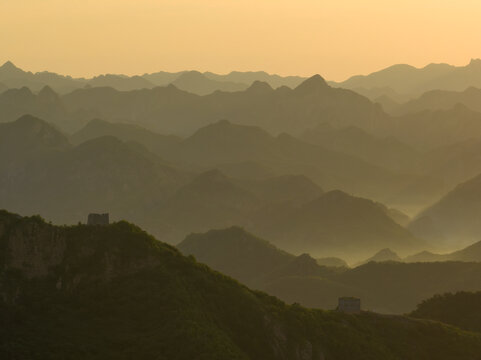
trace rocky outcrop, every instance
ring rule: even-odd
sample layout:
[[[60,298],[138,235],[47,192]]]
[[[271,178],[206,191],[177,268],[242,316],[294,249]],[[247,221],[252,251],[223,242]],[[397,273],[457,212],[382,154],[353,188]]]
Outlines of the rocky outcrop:
[[[129,275],[145,269],[157,266],[160,262],[153,254],[146,251],[137,256],[129,256],[129,252],[125,248],[129,246],[128,242],[115,242],[116,235],[123,231],[131,232],[137,229],[128,223],[117,223],[101,229],[97,229],[84,225],[73,227],[59,227],[46,223],[39,217],[22,218],[2,211],[0,215],[0,246],[1,250],[0,275],[9,272],[15,272],[25,279],[43,278],[53,280],[57,289],[72,289],[84,281],[108,281],[120,276]],[[88,266],[93,262],[97,263],[95,267]],[[99,238],[105,238],[100,243]]]

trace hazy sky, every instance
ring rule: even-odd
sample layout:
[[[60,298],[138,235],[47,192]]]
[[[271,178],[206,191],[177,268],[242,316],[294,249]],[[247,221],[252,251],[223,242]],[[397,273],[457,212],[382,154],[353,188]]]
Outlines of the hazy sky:
[[[261,70],[288,75],[309,75],[318,73],[331,80],[341,80],[353,74],[368,73],[395,63],[407,63],[417,66],[423,66],[431,62],[446,62],[457,65],[465,65],[472,58],[481,57],[481,0],[228,0],[0,0],[0,62],[11,60],[22,68],[34,71],[49,70],[76,76],[89,76],[106,72],[133,74],[163,70],[170,71],[193,69],[223,73],[233,70]]]

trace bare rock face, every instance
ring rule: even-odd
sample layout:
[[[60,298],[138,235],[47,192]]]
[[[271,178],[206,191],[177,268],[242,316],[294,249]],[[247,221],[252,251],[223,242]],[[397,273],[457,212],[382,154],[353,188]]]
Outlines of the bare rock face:
[[[4,212],[0,212],[0,276],[7,272],[15,272],[23,279],[45,278],[54,281],[54,286],[58,289],[71,290],[84,281],[108,281],[120,276],[133,274],[144,269],[155,267],[159,264],[159,260],[148,251],[144,251],[136,256],[130,256],[129,241],[116,241],[123,234],[131,234],[136,231],[128,223],[116,223],[111,226],[94,227],[82,225],[75,227],[59,227],[45,223],[40,217],[23,218]],[[143,240],[147,235],[143,233],[137,233]],[[0,278],[0,290],[5,287]],[[98,265],[92,268],[89,264],[94,262]]]
[[[50,269],[59,265],[63,261],[66,244],[65,238],[53,227],[48,225],[32,222],[34,223],[28,223],[23,226],[15,227],[11,230],[8,236],[8,249],[10,262],[6,265],[10,268],[21,270],[24,275],[28,278],[40,277],[48,275]]]

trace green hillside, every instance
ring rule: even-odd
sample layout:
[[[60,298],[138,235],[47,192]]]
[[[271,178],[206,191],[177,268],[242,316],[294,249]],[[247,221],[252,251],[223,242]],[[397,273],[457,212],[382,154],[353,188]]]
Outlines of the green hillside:
[[[481,352],[481,336],[437,323],[400,317],[384,316],[366,313],[357,316],[306,309],[296,305],[288,306],[274,298],[248,289],[236,282],[182,255],[172,247],[157,241],[135,226],[124,222],[106,226],[89,226],[57,227],[47,224],[38,217],[24,218],[5,212],[0,212],[0,320],[0,358],[9,359],[296,359],[424,359],[478,359]]]
[[[430,319],[440,321],[471,331],[481,332],[481,292],[462,292],[453,293],[446,293],[442,295],[437,295],[422,302],[415,311],[411,313],[411,316],[418,318]]]

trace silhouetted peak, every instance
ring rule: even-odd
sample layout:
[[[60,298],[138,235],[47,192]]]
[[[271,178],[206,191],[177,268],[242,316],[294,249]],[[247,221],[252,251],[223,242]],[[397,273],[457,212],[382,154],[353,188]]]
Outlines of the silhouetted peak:
[[[283,132],[277,136],[277,140],[281,142],[282,143],[286,143],[297,142],[298,140],[293,136],[287,133]]]
[[[109,125],[113,124],[109,122],[108,121],[97,118],[91,120],[84,126],[87,127],[95,127]]]
[[[202,181],[220,181],[224,182],[229,180],[228,179],[220,170],[216,169],[213,169],[206,171],[197,176],[196,180],[197,182]]]
[[[244,229],[243,227],[235,225],[225,229],[217,230],[210,230],[213,232],[219,232],[233,234],[243,236],[244,238],[246,237],[250,237],[255,239],[255,237]]]
[[[451,109],[451,111],[455,113],[458,113],[475,112],[469,108],[469,107],[464,104],[459,102],[460,103],[456,103]]]
[[[206,78],[201,72],[194,70],[192,71],[188,71],[183,73],[176,81],[180,79],[204,79]]]
[[[466,94],[474,95],[478,95],[481,91],[481,89],[478,88],[473,86],[470,86],[466,88],[464,92]]]
[[[52,88],[48,86],[44,86],[38,94],[40,98],[48,100],[54,100],[58,99],[58,95],[57,94]]]
[[[471,67],[481,67],[481,59],[477,58],[479,59],[471,59],[471,60],[468,66]]]
[[[212,169],[202,173],[198,175],[188,184],[181,190],[181,194],[184,191],[194,191],[201,194],[210,193],[214,193],[221,196],[220,189],[225,190],[237,192],[238,190],[237,188],[227,176],[217,169]]]
[[[246,91],[259,93],[264,93],[273,91],[273,88],[266,82],[255,80],[251,85]]]
[[[218,121],[205,126],[197,130],[192,137],[194,137],[198,134],[215,134],[220,133],[218,132],[224,133],[227,131],[235,131],[236,128],[240,128],[241,126],[232,123],[228,120],[226,119],[222,119]]]
[[[325,200],[337,201],[341,201],[354,198],[352,196],[340,190],[333,190],[324,194],[322,197]]]
[[[28,114],[22,116],[12,123],[13,127],[22,136],[24,144],[34,139],[38,142],[39,141],[44,145],[56,147],[70,147],[69,143],[66,137],[52,125],[45,121],[34,116]]]
[[[48,123],[36,117],[29,114],[27,114],[22,116],[15,121],[14,122],[15,124],[24,127],[28,127],[42,125],[47,125],[48,127]]]
[[[297,276],[295,275],[304,276],[312,276],[321,275],[322,269],[318,264],[317,261],[308,254],[305,253],[299,256],[298,256],[291,261],[283,270],[286,275]]]
[[[9,89],[4,92],[5,95],[10,96],[17,98],[32,98],[35,96],[32,92],[28,87],[23,87],[19,89]]]
[[[180,91],[179,88],[177,88],[174,84],[170,83],[171,84],[168,84],[165,88],[171,91]],[[163,89],[162,87],[158,87],[157,89]]]
[[[438,70],[445,69],[454,68],[454,66],[446,63],[432,63],[430,64],[429,64],[422,69],[427,70]]]
[[[309,255],[310,254],[304,253],[295,258],[295,261],[299,263],[308,263],[317,265],[317,264],[316,260]]]
[[[275,90],[277,93],[286,94],[290,93],[292,90],[291,88],[285,85],[283,85],[275,89]]]
[[[368,134],[362,129],[356,126],[352,125],[350,126],[348,126],[340,130],[343,132],[349,134],[357,135],[360,136]]]
[[[321,91],[330,88],[330,87],[324,79],[325,78],[321,77],[318,73],[303,82],[295,88],[296,92],[303,93],[311,93]]]
[[[121,79],[129,78],[125,75],[117,74],[113,74],[107,73],[109,74],[103,74],[96,76],[90,80],[102,80],[106,79],[110,80]]]
[[[222,119],[218,121],[213,124],[213,126],[226,127],[234,125],[228,120],[226,119]]]
[[[473,252],[477,252],[481,251],[481,241],[479,241],[467,247],[466,248],[459,251],[455,252],[455,254],[458,253],[468,253],[468,254]]]
[[[383,262],[388,261],[399,261],[401,260],[397,253],[388,248],[385,248],[376,253],[373,257],[372,257],[367,261]]]
[[[391,66],[390,66],[384,70],[410,70],[415,69],[417,68],[413,66],[408,64],[395,64]],[[381,71],[383,71],[382,69]]]
[[[11,61],[6,61],[0,68],[0,69],[8,71],[17,70],[21,70],[15,66]]]
[[[129,146],[117,138],[113,136],[102,136],[84,142],[77,146],[77,149],[84,151],[93,151],[91,152],[99,154],[120,149],[127,149]]]
[[[235,124],[227,120],[220,120],[220,121],[210,124],[197,130],[189,139],[204,138],[209,138],[208,139],[212,137],[217,138],[221,137],[225,139],[230,138],[242,138],[246,139],[254,137],[255,138],[269,139],[270,135],[264,130],[258,127],[254,126]]]
[[[376,253],[375,256],[386,256],[395,257],[398,255],[395,252],[388,248],[385,248]]]

